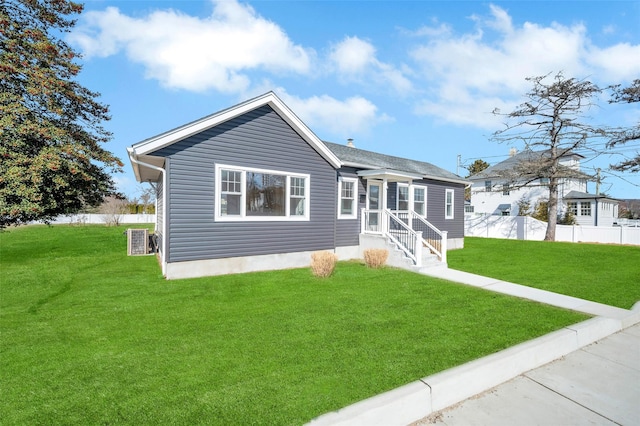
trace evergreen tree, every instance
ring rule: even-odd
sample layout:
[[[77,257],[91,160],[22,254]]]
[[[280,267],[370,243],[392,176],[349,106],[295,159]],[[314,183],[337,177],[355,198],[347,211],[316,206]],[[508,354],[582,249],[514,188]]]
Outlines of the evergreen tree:
[[[47,221],[61,214],[74,213],[84,206],[100,205],[104,197],[114,192],[114,185],[110,172],[121,171],[122,161],[101,146],[111,139],[111,134],[102,127],[101,123],[109,119],[108,107],[96,101],[100,95],[80,85],[75,79],[82,67],[77,62],[78,54],[59,38],[75,25],[74,15],[81,13],[83,5],[66,0],[5,0],[0,3],[0,228],[36,220]]]

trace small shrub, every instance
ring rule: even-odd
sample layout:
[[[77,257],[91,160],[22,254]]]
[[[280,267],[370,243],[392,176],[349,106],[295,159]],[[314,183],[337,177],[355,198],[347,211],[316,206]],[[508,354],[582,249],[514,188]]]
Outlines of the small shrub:
[[[573,225],[577,224],[576,218],[570,210],[567,210],[563,216],[559,219],[557,223],[561,225]]]
[[[384,249],[369,249],[364,251],[364,259],[367,266],[371,268],[378,268],[382,266],[386,263],[388,256],[388,250]]]
[[[531,216],[536,219],[544,222],[548,222],[548,217],[549,211],[548,204],[548,200],[540,200],[536,205],[536,206],[532,215]]]
[[[311,256],[312,260],[311,265],[311,270],[315,276],[323,278],[331,276],[335,268],[338,259],[336,254],[326,251],[321,251],[319,252],[314,252]]]

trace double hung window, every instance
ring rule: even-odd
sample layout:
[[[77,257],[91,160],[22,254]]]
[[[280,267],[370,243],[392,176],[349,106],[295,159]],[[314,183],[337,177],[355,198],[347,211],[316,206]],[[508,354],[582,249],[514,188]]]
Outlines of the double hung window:
[[[339,194],[338,217],[340,219],[353,219],[357,218],[357,206],[356,202],[358,193],[357,188],[357,178],[340,178],[339,183]]]
[[[217,183],[215,219],[221,221],[248,220],[309,220],[309,175],[298,174],[269,170],[240,168],[232,166],[216,165],[216,179]]]
[[[405,185],[400,185],[400,183],[397,187],[397,207],[399,211],[409,211],[409,186]]]
[[[426,217],[426,187],[419,187],[415,186],[417,187],[413,187],[413,209],[419,216]]]
[[[454,190],[452,189],[446,189],[445,192],[445,219],[454,219]]]
[[[397,210],[402,211],[412,210],[418,214],[419,216],[426,217],[426,187],[422,186],[410,185],[399,183],[397,187]]]
[[[221,209],[221,215],[230,216],[240,215],[241,211],[242,187],[242,175],[240,171],[228,170],[221,170],[221,174],[220,181],[221,185],[220,194],[220,200],[219,204]]]

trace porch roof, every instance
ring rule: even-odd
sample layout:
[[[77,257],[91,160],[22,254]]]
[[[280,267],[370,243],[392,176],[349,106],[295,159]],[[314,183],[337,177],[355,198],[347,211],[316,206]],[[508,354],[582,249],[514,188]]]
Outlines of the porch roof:
[[[578,191],[571,191],[563,197],[566,200],[603,200],[615,202],[620,201],[605,195],[596,194],[592,194]]]
[[[422,179],[422,175],[414,173],[409,173],[400,171],[385,169],[369,169],[365,170],[361,170],[357,172],[358,176],[370,179],[377,179],[391,181],[403,182]]]

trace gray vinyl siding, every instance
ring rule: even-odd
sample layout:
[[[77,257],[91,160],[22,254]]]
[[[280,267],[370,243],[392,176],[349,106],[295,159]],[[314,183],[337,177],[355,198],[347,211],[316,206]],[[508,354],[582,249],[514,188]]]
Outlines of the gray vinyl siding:
[[[366,201],[363,195],[366,195],[366,182],[358,177],[354,168],[346,167],[338,170],[338,176],[346,178],[358,178],[357,193],[356,197],[357,215],[357,219],[338,219],[336,222],[336,246],[341,247],[359,245],[359,241],[361,213],[361,209],[366,207]],[[336,198],[336,203],[334,207],[337,216],[338,202],[338,198]],[[336,182],[336,192],[338,187]]]
[[[310,146],[269,106],[264,106],[157,151],[154,155],[167,157],[167,219],[169,232],[168,262],[174,262],[331,249],[335,248],[336,194],[336,170]],[[215,222],[215,164],[265,169],[310,175],[310,221]]]
[[[448,238],[462,238],[464,235],[464,185],[430,180],[415,181],[416,184],[427,184],[427,220],[440,230],[448,231]],[[454,189],[454,219],[445,219],[445,197],[446,189]]]

